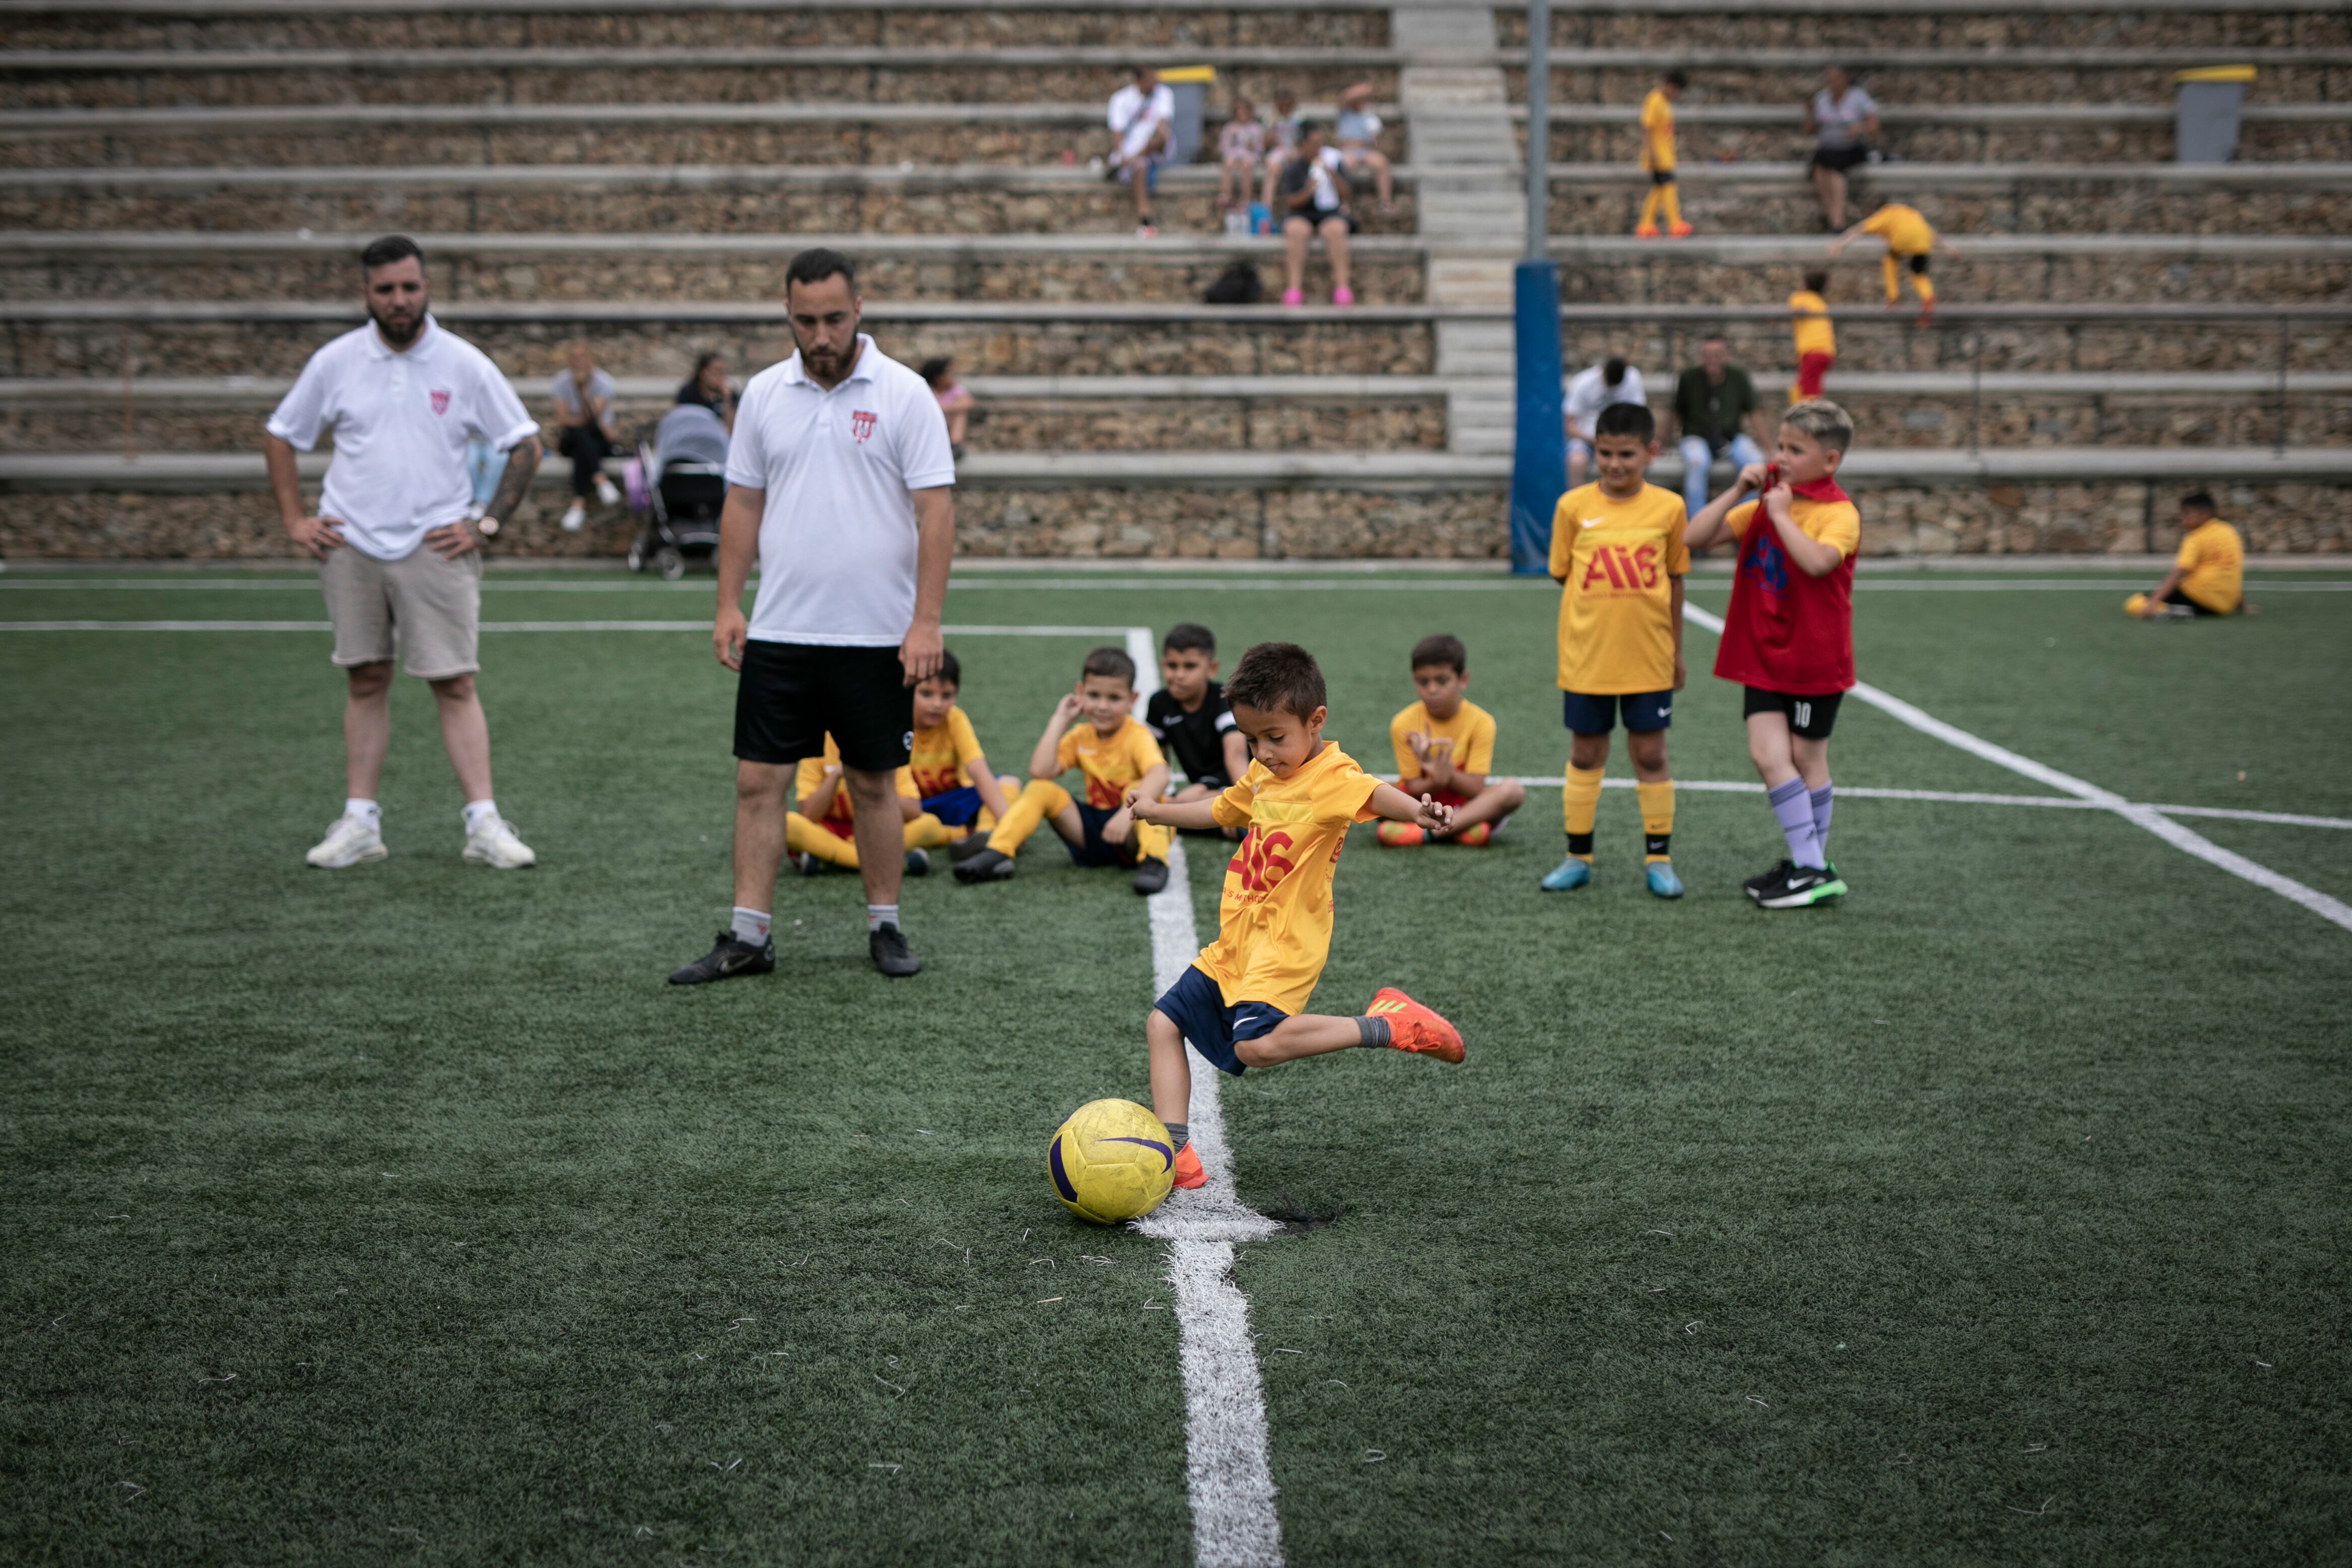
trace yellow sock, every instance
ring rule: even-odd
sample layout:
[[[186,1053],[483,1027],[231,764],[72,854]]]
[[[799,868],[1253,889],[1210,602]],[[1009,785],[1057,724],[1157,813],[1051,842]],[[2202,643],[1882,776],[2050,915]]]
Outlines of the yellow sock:
[[[1643,228],[1652,228],[1655,226],[1655,221],[1661,201],[1660,193],[1663,188],[1653,183],[1643,204],[1637,226]]]
[[[1936,296],[1935,286],[1929,277],[1923,274],[1914,274],[1912,279],[1913,287],[1920,301],[1923,309],[1929,309],[1934,307]]]
[[[990,834],[989,848],[1011,857],[1046,818],[1056,814],[1072,803],[1070,794],[1058,784],[1050,780],[1031,779],[1022,789],[1019,796],[1010,802],[1005,816]]]
[[[1570,841],[1570,853],[1589,862],[1592,860],[1591,841],[1605,769],[1580,769],[1570,764],[1566,770],[1563,785],[1563,821]]]
[[[1899,302],[1900,293],[1900,272],[1895,256],[1890,252],[1882,257],[1882,274],[1886,302],[1891,305]]]
[[[939,818],[932,814],[926,813],[906,822],[903,831],[903,844],[908,849],[942,847],[952,841],[954,835]]]
[[[1171,831],[1163,825],[1137,821],[1131,825],[1131,837],[1139,857],[1154,858],[1164,862],[1168,856]]]
[[[860,863],[854,841],[837,836],[795,811],[786,813],[786,848],[792,853],[808,853],[827,863],[847,870],[858,870]]]
[[[1675,809],[1675,787],[1671,780],[1654,783],[1636,782],[1636,793],[1645,840],[1647,863],[1662,862],[1670,860],[1668,843],[1673,830]]]
[[[1666,227],[1670,229],[1679,226],[1682,222],[1679,211],[1677,184],[1671,182],[1664,185],[1653,188],[1662,195],[1662,207]]]

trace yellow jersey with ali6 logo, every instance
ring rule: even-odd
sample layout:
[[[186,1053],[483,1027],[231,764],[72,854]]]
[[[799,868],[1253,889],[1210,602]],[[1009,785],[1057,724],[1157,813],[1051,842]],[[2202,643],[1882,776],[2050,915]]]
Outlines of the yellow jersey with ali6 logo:
[[[1056,764],[1063,772],[1076,766],[1085,775],[1087,804],[1101,810],[1116,810],[1123,804],[1126,790],[1141,780],[1151,768],[1164,766],[1164,758],[1156,740],[1142,723],[1130,716],[1108,737],[1083,719],[1065,733],[1057,747]]]
[[[1211,810],[1221,826],[1249,830],[1225,871],[1217,940],[1201,952],[1194,965],[1216,983],[1225,1005],[1258,1001],[1295,1015],[1306,1006],[1328,955],[1333,922],[1332,878],[1350,825],[1370,818],[1370,799],[1381,783],[1328,742],[1287,779],[1276,779],[1262,763],[1253,762],[1243,779],[1217,797]]]
[[[1670,580],[1688,572],[1684,499],[1675,492],[1646,483],[1633,498],[1612,500],[1596,482],[1566,493],[1558,504],[1553,523],[1549,570],[1563,587],[1558,626],[1559,689],[1595,695],[1666,691],[1673,686],[1675,638]]]
[[[922,799],[929,799],[973,783],[967,764],[984,756],[971,721],[960,706],[951,706],[940,725],[913,732],[908,768]]]

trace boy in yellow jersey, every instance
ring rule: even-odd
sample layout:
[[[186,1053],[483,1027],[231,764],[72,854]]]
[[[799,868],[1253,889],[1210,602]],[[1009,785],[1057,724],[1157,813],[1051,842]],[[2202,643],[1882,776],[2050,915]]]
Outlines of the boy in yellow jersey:
[[[2217,517],[2212,495],[2201,489],[2189,492],[2179,501],[2180,538],[2173,567],[2151,594],[2132,596],[2126,603],[2126,613],[2145,620],[2227,615],[2253,608],[2242,603],[2243,544],[2233,526]]]
[[[1170,770],[1150,730],[1134,716],[1136,669],[1132,659],[1120,648],[1104,646],[1087,653],[1075,691],[1060,699],[1032,755],[1029,781],[988,837],[985,847],[954,866],[956,879],[967,883],[1009,880],[1015,873],[1014,854],[1041,822],[1050,821],[1077,865],[1131,867],[1135,892],[1146,895],[1160,891],[1168,883],[1167,831],[1138,819],[1126,800],[1139,787],[1155,800],[1165,789]],[[1085,776],[1086,800],[1078,802],[1056,780],[1075,766]]]
[[[1830,278],[1826,270],[1807,271],[1802,279],[1803,287],[1789,298],[1797,373],[1789,393],[1790,404],[1822,397],[1824,379],[1835,361],[1835,337],[1824,294]]]
[[[987,834],[1003,817],[1020,783],[1010,776],[992,776],[969,716],[956,704],[961,684],[961,664],[951,652],[943,651],[939,673],[918,683],[914,692],[908,768],[925,816],[939,821],[952,860],[965,858],[984,845]]]
[[[1562,788],[1567,855],[1538,884],[1546,891],[1570,891],[1591,883],[1595,819],[1612,730],[1622,711],[1644,835],[1646,886],[1658,898],[1679,898],[1685,890],[1670,861],[1675,800],[1665,747],[1674,695],[1685,684],[1681,639],[1685,576],[1688,569],[1685,499],[1673,491],[1645,483],[1644,471],[1658,454],[1654,416],[1646,407],[1628,404],[1604,409],[1596,426],[1597,482],[1563,495],[1553,517],[1549,570],[1563,588],[1559,621],[1559,681],[1572,746]]]
[[[1378,819],[1441,832],[1453,827],[1453,810],[1426,797],[1418,801],[1371,776],[1321,736],[1328,717],[1326,684],[1312,655],[1292,643],[1261,643],[1245,652],[1224,692],[1255,758],[1242,779],[1213,799],[1181,802],[1159,800],[1155,789],[1130,788],[1125,803],[1138,821],[1166,830],[1247,829],[1225,872],[1218,936],[1157,1002],[1145,1025],[1152,1107],[1171,1133],[1177,1187],[1203,1186],[1207,1176],[1189,1142],[1190,1066],[1184,1041],[1227,1073],[1358,1047],[1399,1050],[1459,1063],[1465,1053],[1460,1033],[1442,1017],[1391,987],[1380,989],[1360,1017],[1303,1014],[1330,949],[1335,869],[1352,823]]]
[[[1677,160],[1673,105],[1688,85],[1687,73],[1678,68],[1664,72],[1657,86],[1643,99],[1640,113],[1642,146],[1641,164],[1651,182],[1634,234],[1637,238],[1654,239],[1659,236],[1658,217],[1664,216],[1666,233],[1676,239],[1688,236],[1694,229],[1680,217],[1676,184]]]
[[[1443,632],[1423,638],[1411,652],[1412,674],[1420,699],[1392,717],[1390,733],[1400,789],[1411,798],[1425,794],[1454,810],[1451,831],[1433,833],[1412,821],[1383,821],[1376,831],[1377,842],[1391,847],[1414,846],[1435,841],[1477,847],[1486,845],[1524,800],[1524,787],[1516,780],[1488,778],[1497,727],[1490,713],[1466,699],[1466,650],[1459,639]]]
[[[803,758],[796,768],[793,794],[797,809],[787,810],[786,852],[803,875],[815,875],[827,866],[855,872],[861,866],[854,835],[854,814],[849,791],[842,787],[841,759],[837,745],[828,732],[822,755]],[[929,874],[929,848],[948,844],[950,837],[936,818],[924,814],[909,768],[900,768],[896,774],[897,801],[904,822],[905,873],[917,877]]]
[[[1928,322],[1936,302],[1936,288],[1928,275],[1930,254],[1937,251],[1956,258],[1960,253],[1943,241],[1925,217],[1912,206],[1889,202],[1830,243],[1827,253],[1836,257],[1864,234],[1879,236],[1887,245],[1882,266],[1885,301],[1890,308],[1899,304],[1901,274],[1907,266],[1912,286],[1920,302],[1920,324]]]

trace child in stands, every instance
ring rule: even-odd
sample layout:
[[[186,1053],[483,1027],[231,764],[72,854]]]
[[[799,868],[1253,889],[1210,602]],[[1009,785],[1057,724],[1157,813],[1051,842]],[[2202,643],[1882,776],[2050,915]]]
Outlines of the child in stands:
[[[1789,409],[1780,429],[1775,463],[1745,466],[1731,488],[1709,503],[1685,530],[1688,549],[1700,551],[1728,537],[1738,544],[1734,582],[1714,669],[1717,677],[1742,684],[1748,748],[1790,852],[1775,867],[1742,884],[1751,899],[1766,909],[1806,908],[1843,895],[1849,889],[1825,854],[1834,798],[1826,751],[1843,695],[1854,685],[1850,590],[1859,539],[1859,512],[1834,477],[1852,444],[1850,417],[1833,402],[1813,399]]]
[[[1558,684],[1571,742],[1562,796],[1567,857],[1539,882],[1545,891],[1570,891],[1591,883],[1596,816],[1612,732],[1622,711],[1644,835],[1646,886],[1658,898],[1679,898],[1685,890],[1670,862],[1675,798],[1665,747],[1674,696],[1685,682],[1681,641],[1685,582],[1689,562],[1683,497],[1646,482],[1644,473],[1658,453],[1654,415],[1643,405],[1618,404],[1601,410],[1596,427],[1597,481],[1561,497],[1552,523],[1549,570],[1563,587],[1558,625]]]
[[[1219,135],[1219,181],[1217,204],[1221,212],[1236,205],[1247,205],[1259,170],[1265,159],[1266,128],[1256,120],[1254,104],[1246,98],[1235,97],[1231,115]]]
[[[1814,269],[1803,275],[1801,288],[1789,297],[1797,373],[1789,393],[1790,404],[1822,397],[1823,381],[1835,361],[1835,337],[1825,298],[1830,275],[1824,269]]]
[[[1489,778],[1497,726],[1489,712],[1467,700],[1466,649],[1459,638],[1442,633],[1423,638],[1411,652],[1411,671],[1419,699],[1393,716],[1389,729],[1401,789],[1410,797],[1426,796],[1453,810],[1452,827],[1433,833],[1415,821],[1400,819],[1383,821],[1376,831],[1377,841],[1388,847],[1409,847],[1437,840],[1479,848],[1488,843],[1524,799],[1524,787],[1515,780]]]
[[[1447,1020],[1393,988],[1381,988],[1360,1017],[1303,1014],[1328,954],[1333,925],[1333,877],[1351,824],[1376,819],[1443,833],[1454,823],[1452,809],[1425,797],[1417,801],[1370,775],[1321,735],[1328,717],[1326,685],[1313,656],[1292,643],[1261,643],[1246,651],[1226,692],[1255,759],[1241,780],[1213,800],[1161,800],[1151,789],[1129,788],[1125,807],[1139,822],[1166,830],[1246,829],[1224,877],[1218,936],[1157,1002],[1146,1027],[1151,1103],[1176,1145],[1175,1186],[1200,1187],[1207,1176],[1189,1142],[1190,1066],[1185,1040],[1219,1069],[1231,1073],[1357,1047],[1408,1051],[1458,1063],[1465,1054],[1461,1036]]]
[[[1657,86],[1644,98],[1640,113],[1642,145],[1641,166],[1651,181],[1634,233],[1636,238],[1654,239],[1660,236],[1659,217],[1665,219],[1665,233],[1675,239],[1691,235],[1694,228],[1681,218],[1676,181],[1677,157],[1673,106],[1688,85],[1688,73],[1678,68],[1664,72]]]
[[[1165,790],[1168,767],[1149,729],[1134,716],[1136,668],[1131,658],[1120,648],[1105,646],[1087,653],[1075,691],[1060,699],[1032,754],[1029,781],[990,835],[985,847],[954,866],[956,879],[968,883],[1009,880],[1015,873],[1015,853],[1041,822],[1050,821],[1078,865],[1129,867],[1136,893],[1150,895],[1168,883],[1167,831],[1136,816],[1126,800],[1131,790],[1156,800]],[[1085,778],[1087,799],[1077,802],[1057,779],[1075,767]]]
[[[1956,258],[1961,254],[1942,239],[1923,214],[1908,205],[1888,202],[1829,244],[1829,254],[1835,257],[1865,234],[1880,236],[1887,246],[1882,267],[1885,302],[1890,308],[1900,302],[1900,279],[1906,267],[1920,307],[1919,323],[1925,326],[1931,319],[1937,298],[1935,286],[1928,275],[1931,252],[1939,252]]]

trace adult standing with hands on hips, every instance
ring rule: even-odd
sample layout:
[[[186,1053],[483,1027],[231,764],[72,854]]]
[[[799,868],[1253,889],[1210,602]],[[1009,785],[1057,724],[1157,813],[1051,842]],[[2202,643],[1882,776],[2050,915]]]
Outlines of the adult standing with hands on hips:
[[[772,971],[772,906],[794,768],[835,738],[853,804],[872,961],[886,976],[913,976],[920,967],[903,937],[898,901],[904,864],[894,776],[911,758],[913,687],[941,667],[941,613],[953,549],[952,464],[945,420],[929,387],[913,370],[885,356],[859,329],[862,308],[851,260],[826,248],[799,253],[786,268],[786,308],[797,352],[745,384],[732,433],[721,521],[713,646],[720,664],[739,674],[734,727],[737,763],[732,917],[709,954],[670,974],[671,984],[696,984]],[[751,616],[740,605],[755,555],[761,577]]]
[[[305,858],[319,869],[341,869],[386,857],[376,791],[390,740],[389,698],[395,652],[434,691],[444,745],[464,793],[464,860],[504,870],[531,866],[537,857],[498,812],[492,792],[488,727],[476,689],[481,566],[467,458],[469,438],[506,455],[502,473],[478,526],[490,534],[520,506],[541,461],[536,424],[494,363],[475,346],[442,329],[431,316],[423,254],[413,239],[394,235],[373,241],[360,256],[368,322],[319,349],[268,422],[264,455],[286,533],[317,559],[334,639],[333,662],[348,673],[343,727],[348,795],[343,812]],[[304,507],[295,454],[311,449],[330,431],[333,453],[315,515]]]

